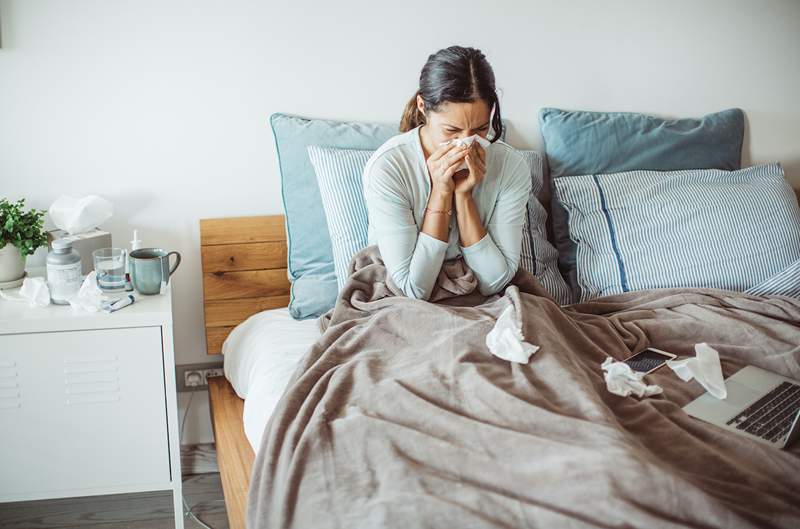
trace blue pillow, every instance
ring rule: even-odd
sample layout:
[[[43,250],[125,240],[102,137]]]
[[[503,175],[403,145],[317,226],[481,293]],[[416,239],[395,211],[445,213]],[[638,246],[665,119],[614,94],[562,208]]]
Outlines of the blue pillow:
[[[368,244],[368,216],[363,194],[363,170],[374,151],[328,148],[309,146],[308,152],[317,176],[333,250],[336,273],[339,289],[343,286],[348,277],[349,266],[352,256]],[[532,184],[527,209],[521,253],[520,266],[532,273],[560,304],[569,303],[571,298],[569,289],[557,269],[557,253],[546,237],[546,211],[536,198],[543,186],[542,156],[534,151],[520,151],[530,167]]]
[[[649,171],[563,177],[555,180],[557,196],[569,214],[569,234],[577,243],[577,275],[583,301],[599,296],[652,288],[701,287],[743,291],[784,270],[800,258],[800,208],[779,164],[767,164],[731,172],[719,170]]]
[[[551,188],[556,179],[566,176],[615,173],[636,170],[668,171],[686,169],[714,169],[735,170],[740,168],[744,126],[744,115],[741,109],[729,109],[697,119],[669,120],[637,113],[570,111],[544,107],[539,114],[540,129],[543,136],[551,178]],[[551,205],[553,236],[559,255],[559,265],[577,297],[577,285],[575,265],[575,244],[569,239],[566,214],[557,199]]]
[[[310,119],[275,112],[269,117],[275,141],[281,180],[281,187],[287,234],[288,254],[288,275],[292,284],[289,308],[290,314],[297,319],[315,317],[324,313],[334,305],[337,293],[337,284],[330,239],[317,180],[306,149],[310,145],[363,149],[375,149],[398,132],[397,125],[360,123]]]

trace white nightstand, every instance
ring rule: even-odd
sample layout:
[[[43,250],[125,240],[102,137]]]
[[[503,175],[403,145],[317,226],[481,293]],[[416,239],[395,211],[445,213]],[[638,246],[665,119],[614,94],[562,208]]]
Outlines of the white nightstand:
[[[136,303],[113,313],[77,313],[68,306],[51,305],[45,308],[31,308],[25,303],[0,300],[0,502],[167,490],[173,491],[176,529],[184,529],[173,341],[171,287],[165,294],[154,296],[137,295]]]

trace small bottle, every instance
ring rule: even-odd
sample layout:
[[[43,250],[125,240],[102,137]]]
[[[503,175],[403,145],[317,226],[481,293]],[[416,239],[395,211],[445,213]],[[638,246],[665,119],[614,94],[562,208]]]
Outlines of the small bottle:
[[[46,264],[47,282],[51,297],[51,301],[55,304],[67,305],[69,299],[78,293],[82,282],[82,272],[81,258],[77,250],[73,249],[71,241],[61,238],[51,242],[51,251],[47,254]]]
[[[131,245],[131,251],[134,251],[140,249],[142,245],[142,241],[138,238],[138,230],[134,229],[133,232],[133,239],[130,241]]]

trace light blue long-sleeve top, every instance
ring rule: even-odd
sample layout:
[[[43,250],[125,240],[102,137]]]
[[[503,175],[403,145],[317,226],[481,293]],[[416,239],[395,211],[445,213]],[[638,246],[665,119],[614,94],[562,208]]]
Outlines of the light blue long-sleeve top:
[[[522,155],[500,140],[486,148],[486,173],[484,178],[472,191],[481,221],[487,232],[481,240],[467,247],[460,246],[458,226],[454,210],[451,220],[448,242],[441,241],[421,231],[424,215],[431,189],[431,184],[418,127],[387,140],[369,159],[362,174],[364,195],[368,213],[368,243],[378,245],[382,258],[394,283],[410,298],[429,299],[444,260],[463,256],[466,263],[476,275],[479,291],[486,296],[502,290],[516,273],[520,259],[523,225],[531,185],[530,170]]]

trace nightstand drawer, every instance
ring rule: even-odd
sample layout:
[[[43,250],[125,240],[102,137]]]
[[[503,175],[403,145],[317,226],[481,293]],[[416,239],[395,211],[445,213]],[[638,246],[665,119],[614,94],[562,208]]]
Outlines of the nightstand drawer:
[[[161,327],[140,327],[116,329],[0,335],[0,430],[2,437],[0,456],[0,501],[85,494],[102,493],[106,489],[136,488],[157,485],[170,488],[170,472]]]

